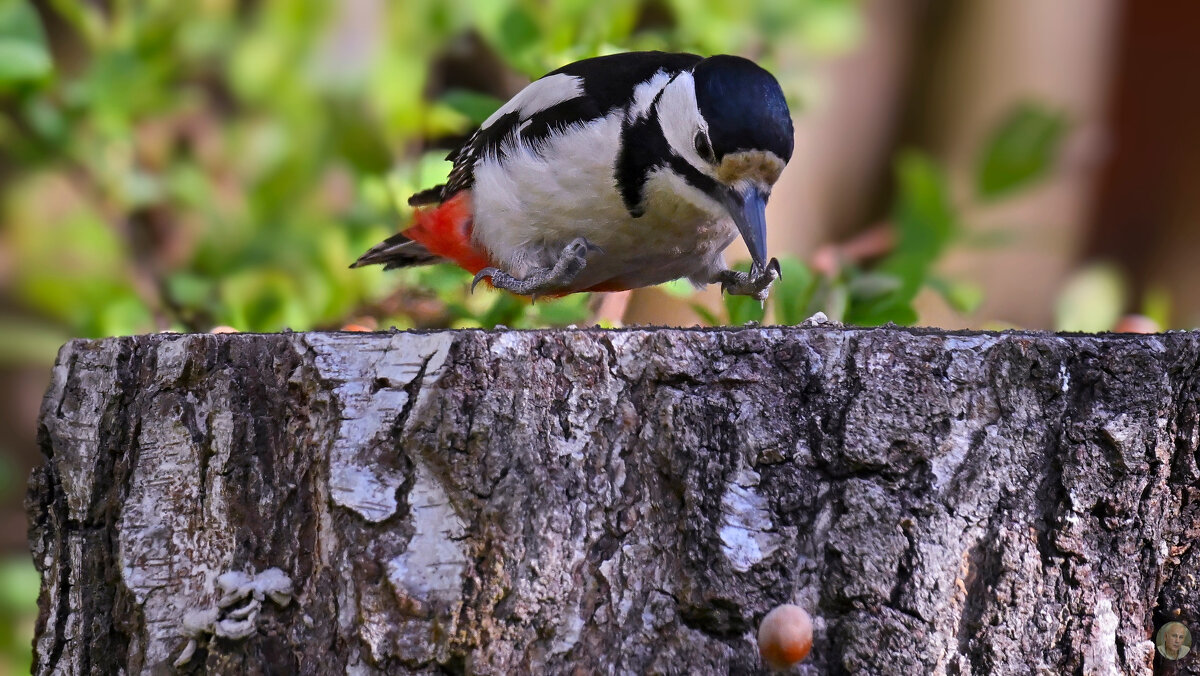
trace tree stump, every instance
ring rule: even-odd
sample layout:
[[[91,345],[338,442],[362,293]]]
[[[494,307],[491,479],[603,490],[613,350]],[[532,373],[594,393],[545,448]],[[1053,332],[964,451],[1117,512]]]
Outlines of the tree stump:
[[[70,342],[60,353],[38,427],[45,463],[32,474],[28,501],[34,559],[42,575],[35,674],[755,673],[764,671],[754,639],[759,620],[779,603],[798,603],[813,616],[815,648],[794,674],[1200,674],[1196,654],[1173,663],[1155,655],[1154,632],[1171,619],[1200,629],[1198,470],[1200,333],[1148,336],[979,333],[826,327],[791,328],[161,335]]]

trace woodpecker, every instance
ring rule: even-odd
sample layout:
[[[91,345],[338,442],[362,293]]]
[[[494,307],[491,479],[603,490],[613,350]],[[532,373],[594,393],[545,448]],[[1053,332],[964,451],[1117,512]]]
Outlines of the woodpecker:
[[[783,93],[775,77],[748,59],[727,55],[706,57],[683,53],[635,52],[586,59],[564,66],[531,83],[486,119],[467,141],[447,156],[453,165],[446,183],[412,195],[408,203],[417,208],[411,226],[367,251],[351,267],[382,263],[386,269],[450,261],[475,274],[472,289],[484,278],[497,288],[532,297],[590,291],[626,290],[686,278],[697,286],[718,282],[725,292],[765,299],[780,270],[776,259],[767,261],[765,207],[770,191],[793,152],[793,125]],[[753,259],[749,274],[728,269],[721,254],[740,232]]]

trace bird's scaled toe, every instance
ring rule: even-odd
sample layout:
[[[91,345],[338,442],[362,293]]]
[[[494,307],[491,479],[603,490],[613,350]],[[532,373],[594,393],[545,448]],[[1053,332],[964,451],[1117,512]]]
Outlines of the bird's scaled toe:
[[[592,243],[584,237],[578,237],[570,243],[564,253],[576,258],[586,258],[587,254],[598,253],[603,254],[605,250],[601,247]]]
[[[727,270],[722,272],[719,278],[722,293],[749,296],[761,301],[765,301],[774,282],[781,278],[781,269],[777,259],[773,258],[763,269],[753,264],[749,273]]]

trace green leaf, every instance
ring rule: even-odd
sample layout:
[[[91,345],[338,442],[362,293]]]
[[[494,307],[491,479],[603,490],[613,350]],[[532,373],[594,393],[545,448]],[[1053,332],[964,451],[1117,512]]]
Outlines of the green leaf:
[[[978,160],[976,186],[979,196],[985,200],[994,200],[1037,181],[1048,172],[1056,157],[1067,127],[1065,116],[1026,102],[1010,112],[992,134]]]
[[[166,59],[160,59],[129,49],[115,49],[99,53],[89,61],[81,77],[71,83],[69,93],[73,104],[88,110],[98,128],[105,133],[120,136],[128,134],[134,120],[141,115],[158,111],[173,98],[169,75],[173,62]]]
[[[52,73],[53,66],[40,20],[32,6],[23,0],[0,0],[0,85],[39,80]]]
[[[913,258],[927,264],[939,256],[950,241],[958,233],[957,214],[952,204],[948,184],[944,171],[930,158],[920,153],[906,152],[901,155],[897,163],[899,198],[894,217],[900,234],[893,258]]]
[[[951,201],[947,181],[941,168],[921,153],[909,152],[901,155],[897,164],[898,200],[893,216],[897,234],[896,248],[868,275],[856,275],[850,279],[847,289],[846,323],[876,325],[891,321],[900,324],[914,323],[917,316],[911,304],[929,277],[933,267],[948,245],[959,233],[958,214]]]

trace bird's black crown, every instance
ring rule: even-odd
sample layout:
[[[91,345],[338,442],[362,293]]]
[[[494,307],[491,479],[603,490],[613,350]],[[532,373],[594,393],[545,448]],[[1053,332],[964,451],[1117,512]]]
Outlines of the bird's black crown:
[[[791,117],[781,87],[771,74],[751,61],[741,57],[719,54],[700,61],[693,70],[698,105],[701,113],[708,123],[712,148],[718,161],[726,154],[746,150],[763,150],[772,152],[785,162],[790,159],[793,149],[793,129]]]

